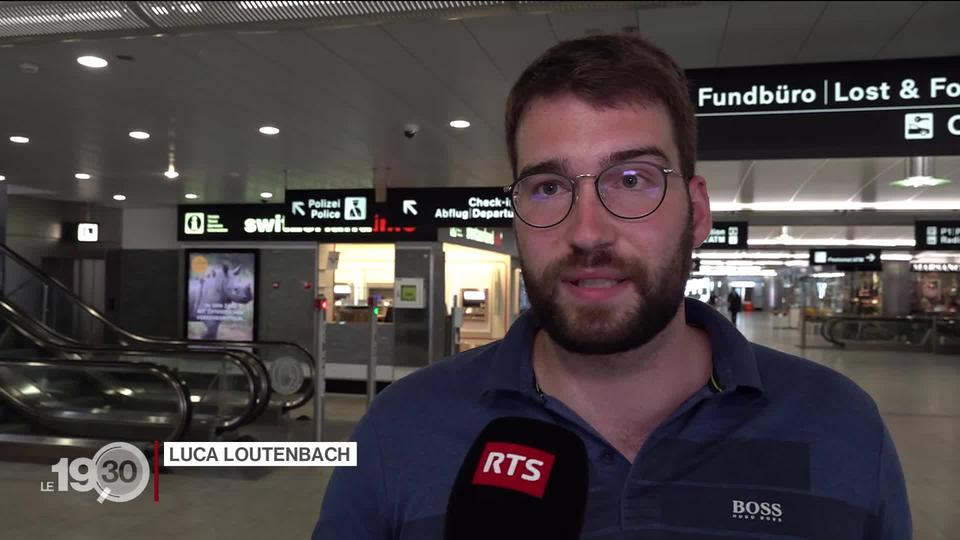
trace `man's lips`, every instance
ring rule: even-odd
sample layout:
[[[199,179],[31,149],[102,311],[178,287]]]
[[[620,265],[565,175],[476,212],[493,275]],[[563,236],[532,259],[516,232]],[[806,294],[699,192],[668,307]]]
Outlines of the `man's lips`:
[[[622,274],[614,271],[599,270],[597,271],[589,271],[571,272],[561,277],[561,281],[576,287],[585,288],[609,288],[620,284],[628,279]]]

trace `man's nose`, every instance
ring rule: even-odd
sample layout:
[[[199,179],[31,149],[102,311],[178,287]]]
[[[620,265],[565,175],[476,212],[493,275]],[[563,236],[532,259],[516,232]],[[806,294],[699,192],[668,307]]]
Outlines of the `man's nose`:
[[[610,221],[612,216],[603,205],[599,197],[594,184],[595,178],[578,178],[578,195],[575,200],[567,221],[569,243],[577,248],[589,251],[608,246],[613,243],[614,230]]]

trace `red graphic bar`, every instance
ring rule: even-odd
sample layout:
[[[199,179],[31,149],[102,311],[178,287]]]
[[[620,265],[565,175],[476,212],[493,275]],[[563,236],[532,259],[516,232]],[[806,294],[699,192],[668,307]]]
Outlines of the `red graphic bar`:
[[[159,443],[157,439],[154,442],[154,499],[155,503],[159,503]]]

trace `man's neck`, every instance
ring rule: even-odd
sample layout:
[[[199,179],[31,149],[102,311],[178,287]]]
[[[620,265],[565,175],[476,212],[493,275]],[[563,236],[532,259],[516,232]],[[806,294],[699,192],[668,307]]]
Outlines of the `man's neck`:
[[[545,393],[563,402],[590,424],[631,462],[650,433],[690,396],[707,383],[713,369],[709,340],[705,332],[687,325],[682,303],[676,316],[660,334],[640,348],[612,355],[581,355],[563,349],[542,330],[535,337],[533,352],[533,367],[539,385]]]

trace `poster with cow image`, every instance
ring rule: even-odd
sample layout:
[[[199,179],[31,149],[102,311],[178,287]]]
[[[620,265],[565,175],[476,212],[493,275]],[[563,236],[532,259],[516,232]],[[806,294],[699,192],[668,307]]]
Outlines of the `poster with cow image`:
[[[252,341],[256,340],[256,282],[258,263],[258,253],[253,250],[216,251],[212,250],[191,250],[186,252],[188,281],[187,292],[187,340]]]

